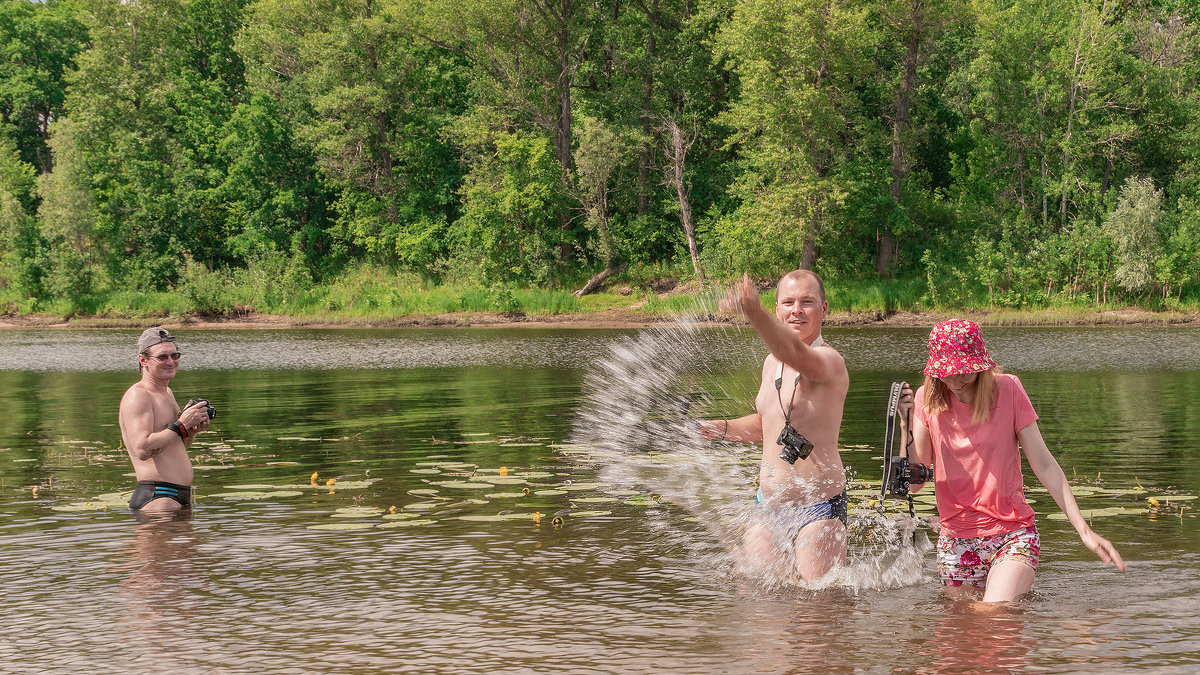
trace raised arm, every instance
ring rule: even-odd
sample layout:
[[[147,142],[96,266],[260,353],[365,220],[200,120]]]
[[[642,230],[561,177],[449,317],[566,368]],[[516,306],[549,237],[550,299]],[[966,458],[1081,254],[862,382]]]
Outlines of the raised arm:
[[[1126,565],[1113,544],[1093,531],[1082,515],[1063,471],[1046,446],[1036,422],[1032,422],[1018,432],[1018,440],[1031,468],[1040,481],[1049,492],[1078,533],[1083,544],[1104,562],[1113,564],[1121,571],[1126,570]]]
[[[763,307],[757,292],[748,275],[744,275],[743,280],[730,290],[722,304],[743,314],[755,329],[772,354],[780,361],[790,366],[808,379],[820,381],[836,378],[844,368],[840,367],[840,357],[832,350],[817,350],[806,344],[795,331],[780,321]]]

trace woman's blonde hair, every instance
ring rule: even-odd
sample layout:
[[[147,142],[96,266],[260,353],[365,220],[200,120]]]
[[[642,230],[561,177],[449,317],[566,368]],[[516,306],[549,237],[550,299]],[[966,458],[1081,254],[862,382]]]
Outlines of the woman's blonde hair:
[[[972,421],[976,424],[982,424],[990,418],[990,413],[995,404],[997,385],[996,375],[1002,372],[999,366],[991,369],[979,372],[973,384],[972,411]],[[945,384],[939,379],[926,375],[924,382],[925,392],[923,406],[926,414],[935,415],[950,408],[949,398],[953,395]]]

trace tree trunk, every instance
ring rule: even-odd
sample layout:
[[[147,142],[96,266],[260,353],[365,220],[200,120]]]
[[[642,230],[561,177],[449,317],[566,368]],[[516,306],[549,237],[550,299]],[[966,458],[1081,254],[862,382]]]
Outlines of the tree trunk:
[[[819,252],[815,242],[815,238],[820,226],[821,210],[820,205],[810,211],[812,215],[804,230],[804,237],[801,262],[799,269],[807,270],[811,270],[817,259]]]
[[[1045,119],[1043,103],[1040,93],[1035,91],[1035,100],[1037,104],[1039,118],[1038,139],[1041,152],[1040,161],[1042,216],[1042,223],[1044,228],[1048,223],[1048,167],[1045,131]]]
[[[699,257],[690,203],[689,192],[685,184],[685,169],[686,155],[695,137],[685,141],[683,134],[676,120],[672,119],[667,122],[666,128],[670,138],[670,145],[668,151],[669,171],[667,183],[675,189],[680,208],[680,216],[695,274],[699,282],[704,283],[704,275]]]
[[[592,277],[582,288],[574,291],[574,296],[579,297],[594,292],[600,287],[604,280],[613,275],[621,273],[626,269],[626,265],[621,265],[615,268],[607,267],[601,272]]]
[[[902,194],[902,184],[907,172],[905,159],[906,151],[904,141],[910,120],[909,109],[913,95],[922,28],[923,0],[912,0],[909,19],[910,31],[904,62],[904,72],[901,85],[896,92],[893,119],[892,152],[892,180],[889,193],[897,209],[900,205]],[[891,278],[889,267],[897,256],[897,248],[893,233],[885,225],[880,232],[876,264],[876,270],[881,278]]]
[[[569,34],[570,0],[560,0],[560,12],[557,16],[561,22],[556,37],[556,45],[559,67],[557,82],[559,105],[555,145],[556,155],[564,172],[571,168],[571,128],[572,112],[571,87],[574,74],[569,46]]]
[[[654,77],[653,67],[656,54],[656,33],[659,21],[659,0],[653,0],[648,7],[644,7],[648,22],[646,45],[646,62],[642,71],[642,89],[641,110],[642,128],[645,138],[652,138],[653,132],[652,122],[654,117],[653,107]],[[637,215],[643,217],[648,211],[650,187],[649,175],[653,164],[653,151],[648,142],[639,153],[638,178]]]
[[[801,263],[799,269],[807,270],[811,270],[817,258],[818,254],[814,239],[810,236],[806,236],[804,240]]]

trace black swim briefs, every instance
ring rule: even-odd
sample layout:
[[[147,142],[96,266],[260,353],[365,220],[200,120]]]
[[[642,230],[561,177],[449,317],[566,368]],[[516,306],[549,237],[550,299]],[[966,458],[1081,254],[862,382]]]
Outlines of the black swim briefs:
[[[165,498],[175,499],[184,509],[190,507],[192,487],[160,481],[138,481],[129,503],[130,510],[138,510],[154,499]]]

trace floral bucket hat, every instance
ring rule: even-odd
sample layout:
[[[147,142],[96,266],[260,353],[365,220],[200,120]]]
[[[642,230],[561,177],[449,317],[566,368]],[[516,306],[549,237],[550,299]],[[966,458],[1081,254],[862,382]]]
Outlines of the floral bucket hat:
[[[932,330],[928,341],[929,349],[928,362],[923,374],[934,377],[945,377],[950,375],[974,373],[996,368],[996,364],[986,349],[979,325],[973,321],[962,319],[952,319],[937,324]]]

